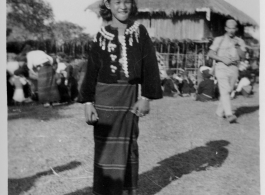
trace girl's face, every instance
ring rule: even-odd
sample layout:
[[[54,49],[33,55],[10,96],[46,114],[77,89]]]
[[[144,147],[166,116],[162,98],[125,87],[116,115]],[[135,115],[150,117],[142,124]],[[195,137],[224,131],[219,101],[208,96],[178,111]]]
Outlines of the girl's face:
[[[116,20],[123,23],[124,22],[126,22],[129,17],[132,7],[132,0],[110,0],[108,4],[107,2],[108,5],[105,6],[111,10],[112,14],[112,20]]]

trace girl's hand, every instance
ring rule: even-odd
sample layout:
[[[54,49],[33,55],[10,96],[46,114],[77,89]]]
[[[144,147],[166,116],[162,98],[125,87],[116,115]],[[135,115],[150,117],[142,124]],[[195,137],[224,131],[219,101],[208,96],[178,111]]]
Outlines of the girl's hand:
[[[147,99],[139,99],[135,104],[132,110],[132,112],[136,114],[138,117],[142,117],[149,113],[150,109],[149,100]]]
[[[92,125],[96,123],[97,122],[99,118],[98,119],[98,115],[95,108],[94,107],[92,103],[90,104],[85,104],[85,118],[86,122],[88,125]]]

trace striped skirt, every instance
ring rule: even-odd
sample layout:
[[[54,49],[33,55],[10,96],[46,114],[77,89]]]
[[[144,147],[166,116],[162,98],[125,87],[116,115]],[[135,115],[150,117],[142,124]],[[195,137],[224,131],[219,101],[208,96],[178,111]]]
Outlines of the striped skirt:
[[[38,94],[39,100],[41,103],[52,102],[56,102],[60,100],[59,92],[57,87],[55,73],[51,65],[43,65],[40,69],[38,73]]]
[[[96,89],[95,105],[99,118],[99,119],[94,128],[95,153],[94,160],[94,174],[93,193],[97,195],[122,195],[123,190],[132,190],[137,188],[138,172],[138,147],[137,140],[139,132],[138,123],[138,117],[130,111],[137,99],[137,85],[121,84],[108,84],[98,83]]]

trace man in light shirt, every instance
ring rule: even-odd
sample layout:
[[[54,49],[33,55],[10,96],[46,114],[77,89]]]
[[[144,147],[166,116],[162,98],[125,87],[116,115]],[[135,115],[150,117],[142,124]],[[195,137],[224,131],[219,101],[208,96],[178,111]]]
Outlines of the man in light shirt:
[[[232,109],[230,97],[230,94],[234,88],[236,82],[238,77],[238,68],[237,66],[241,58],[245,57],[245,44],[243,40],[235,35],[237,28],[237,23],[234,19],[230,19],[226,21],[225,31],[227,32],[222,36],[214,38],[213,44],[210,46],[210,50],[208,56],[216,61],[215,71],[215,75],[217,79],[220,93],[220,98],[216,113],[220,117],[226,117],[229,122],[232,123],[236,122],[237,117],[232,113]]]

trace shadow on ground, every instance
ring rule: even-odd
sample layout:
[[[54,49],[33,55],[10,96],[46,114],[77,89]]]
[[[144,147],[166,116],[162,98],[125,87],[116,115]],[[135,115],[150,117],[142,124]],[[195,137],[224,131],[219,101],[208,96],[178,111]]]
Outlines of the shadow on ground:
[[[235,115],[238,117],[242,115],[251,113],[256,111],[259,110],[259,106],[245,106],[237,108],[236,112],[235,110]]]
[[[172,156],[162,161],[158,162],[158,166],[155,167],[151,170],[143,173],[139,175],[139,195],[154,195],[160,191],[165,187],[175,180],[180,179],[183,175],[192,173],[194,171],[207,171],[211,167],[220,167],[223,163],[227,157],[229,152],[225,147],[229,145],[229,142],[224,140],[219,140],[217,141],[211,141],[206,144],[206,146],[197,147],[189,151]],[[92,195],[92,190],[90,186],[81,190],[71,193],[64,195]]]
[[[8,109],[8,120],[21,119],[35,119],[47,121],[51,119],[55,119],[66,118],[69,116],[63,116],[58,112],[62,109],[68,109],[68,105],[60,105],[52,107],[46,108],[39,104],[34,103],[32,104],[17,106],[9,106]]]
[[[81,190],[76,191],[76,192],[65,194],[66,195],[94,195],[92,192],[92,188],[90,187],[86,187],[88,188],[85,188]]]
[[[17,195],[23,192],[25,192],[29,190],[34,184],[35,181],[39,178],[43,176],[45,176],[53,174],[53,172],[52,170],[48,170],[48,171],[41,172],[29,177],[17,179],[11,178],[8,179],[8,194],[11,195]],[[81,163],[77,161],[73,161],[69,163],[61,166],[54,167],[53,170],[58,173],[61,172],[76,168],[77,167],[81,165]]]

